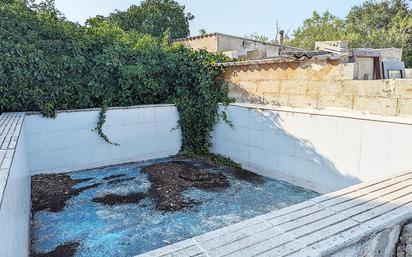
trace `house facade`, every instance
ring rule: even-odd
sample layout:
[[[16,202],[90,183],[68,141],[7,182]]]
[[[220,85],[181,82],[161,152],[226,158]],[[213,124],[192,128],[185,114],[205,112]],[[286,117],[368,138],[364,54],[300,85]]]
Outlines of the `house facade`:
[[[241,37],[229,35],[221,33],[212,33],[203,35],[179,39],[174,40],[174,43],[181,43],[186,46],[195,49],[195,50],[204,49],[210,52],[222,52],[230,58],[236,58],[259,59],[278,57],[283,52],[297,50],[297,48],[288,47],[277,44]]]

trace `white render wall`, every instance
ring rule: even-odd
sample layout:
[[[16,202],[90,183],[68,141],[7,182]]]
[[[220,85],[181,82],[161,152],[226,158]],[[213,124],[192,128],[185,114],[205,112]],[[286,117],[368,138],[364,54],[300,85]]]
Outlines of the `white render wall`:
[[[175,129],[178,121],[178,112],[174,105],[151,105],[122,108],[113,108],[108,110],[103,130],[111,141],[120,144],[120,146],[109,145],[93,130],[97,124],[99,113],[98,109],[60,112],[55,119],[47,119],[38,114],[27,114],[24,124],[26,133],[28,158],[31,172],[34,174],[43,173],[66,172],[113,164],[167,157],[179,152],[181,144],[181,134],[180,129]]]
[[[405,118],[388,118],[363,114],[346,113],[329,111],[314,111],[285,108],[277,108],[254,105],[234,104],[226,108],[229,120],[233,123],[234,128],[230,128],[226,123],[220,121],[213,132],[213,152],[225,155],[241,163],[245,168],[266,176],[275,178],[323,193],[327,193],[362,182],[366,182],[412,169],[412,120]]]
[[[8,175],[7,183],[5,187],[2,201],[0,204],[0,257],[10,257],[22,257],[29,256],[29,244],[30,246],[29,236],[30,226],[29,228],[31,203],[31,196],[30,173],[27,160],[25,141],[24,128],[20,135]]]

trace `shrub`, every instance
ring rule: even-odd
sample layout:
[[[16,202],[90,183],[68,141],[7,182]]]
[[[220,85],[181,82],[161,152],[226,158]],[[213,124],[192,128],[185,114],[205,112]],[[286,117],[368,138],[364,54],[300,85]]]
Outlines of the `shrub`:
[[[123,106],[145,104],[175,103],[180,113],[179,124],[183,132],[182,153],[207,154],[210,141],[209,135],[219,115],[217,110],[219,102],[228,103],[227,87],[219,78],[222,69],[214,64],[226,60],[222,55],[188,49],[180,45],[170,45],[168,35],[161,39],[133,31],[126,32],[114,24],[103,21],[90,27],[82,26],[65,20],[50,2],[43,5],[28,5],[18,1],[4,2],[0,3],[0,76],[0,112],[11,111],[39,111],[48,117],[54,117],[56,110],[102,107],[101,118],[96,128],[106,141],[111,142],[101,131],[104,121],[104,114],[106,106]]]

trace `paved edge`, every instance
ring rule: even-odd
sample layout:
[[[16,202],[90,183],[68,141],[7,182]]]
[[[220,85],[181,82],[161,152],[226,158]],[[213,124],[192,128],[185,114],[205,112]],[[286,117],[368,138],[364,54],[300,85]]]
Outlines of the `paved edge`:
[[[7,183],[14,155],[17,145],[24,119],[25,115],[24,113],[4,113],[0,115],[0,209],[1,207],[4,193]]]

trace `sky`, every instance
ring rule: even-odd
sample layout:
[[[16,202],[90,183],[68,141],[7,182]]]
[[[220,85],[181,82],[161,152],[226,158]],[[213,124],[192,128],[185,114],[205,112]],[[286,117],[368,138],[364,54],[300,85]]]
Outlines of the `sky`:
[[[247,34],[254,33],[267,36],[272,40],[276,32],[276,19],[280,28],[292,34],[293,30],[302,25],[305,18],[310,17],[313,11],[323,12],[327,10],[340,17],[345,17],[352,6],[361,4],[366,0],[253,0],[249,1],[241,0],[176,0],[181,4],[186,6],[186,11],[192,13],[196,18],[190,23],[191,35],[197,35],[200,29],[204,28],[208,33],[217,32],[240,36],[244,36]],[[86,19],[98,15],[102,15],[106,16],[115,10],[126,10],[131,4],[138,4],[142,1],[136,0],[56,0],[56,5],[59,10],[63,12],[68,19],[83,24]]]

